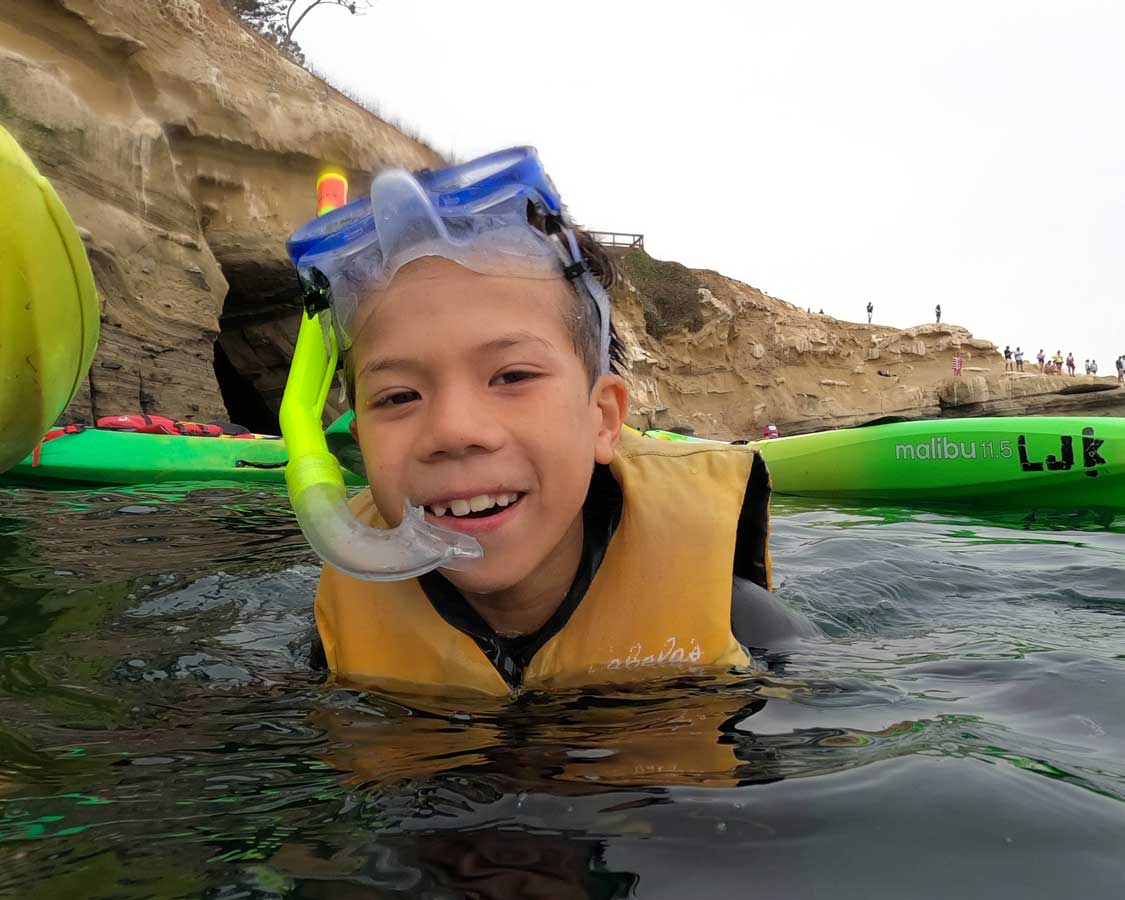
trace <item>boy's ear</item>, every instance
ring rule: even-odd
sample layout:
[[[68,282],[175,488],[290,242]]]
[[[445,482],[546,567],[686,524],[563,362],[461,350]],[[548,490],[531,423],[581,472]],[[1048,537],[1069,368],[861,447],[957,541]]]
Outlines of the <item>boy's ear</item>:
[[[353,439],[358,446],[358,441],[357,422],[356,418],[353,413],[353,417],[349,423],[349,430]]]
[[[595,450],[595,462],[605,465],[610,463],[614,457],[619,440],[621,429],[628,411],[628,393],[626,383],[621,376],[614,374],[607,374],[599,377],[593,388],[591,395],[600,415]]]

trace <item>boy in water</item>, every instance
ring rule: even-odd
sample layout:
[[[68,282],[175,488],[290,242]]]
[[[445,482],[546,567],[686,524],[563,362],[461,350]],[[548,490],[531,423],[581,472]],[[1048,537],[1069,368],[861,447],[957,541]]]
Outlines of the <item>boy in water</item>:
[[[607,291],[613,277],[610,260],[596,243],[573,226],[531,148],[517,148],[436,173],[383,172],[372,185],[368,220],[318,228],[324,248],[294,256],[304,283],[330,293],[338,327],[346,342],[345,371],[354,424],[371,488],[351,504],[359,519],[382,529],[400,526],[406,506],[423,506],[426,525],[476,539],[484,558],[464,570],[445,568],[395,582],[361,581],[329,565],[324,568],[316,604],[317,623],[328,667],[352,680],[387,688],[471,691],[500,695],[519,688],[543,688],[727,670],[750,661],[742,645],[767,646],[779,638],[813,631],[768,594],[768,475],[757,453],[735,446],[654,441],[622,430],[627,410],[627,384],[613,369]]]

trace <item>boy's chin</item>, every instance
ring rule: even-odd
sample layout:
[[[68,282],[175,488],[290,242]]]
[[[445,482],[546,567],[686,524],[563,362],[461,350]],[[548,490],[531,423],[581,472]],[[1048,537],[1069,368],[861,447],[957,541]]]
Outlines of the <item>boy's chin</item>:
[[[463,593],[482,594],[491,594],[511,588],[520,580],[511,574],[511,568],[499,565],[497,560],[486,559],[468,569],[460,570],[440,569],[442,575]]]

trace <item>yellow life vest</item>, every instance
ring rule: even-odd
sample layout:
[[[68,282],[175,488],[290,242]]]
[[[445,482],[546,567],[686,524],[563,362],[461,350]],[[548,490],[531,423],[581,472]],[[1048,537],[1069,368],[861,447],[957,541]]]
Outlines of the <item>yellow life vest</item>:
[[[523,673],[522,688],[545,689],[656,678],[729,669],[750,661],[731,630],[731,594],[740,516],[744,505],[759,512],[751,532],[760,545],[755,552],[768,587],[768,474],[754,450],[724,444],[664,442],[624,432],[610,471],[623,491],[621,519],[589,588],[566,624],[538,650]],[[362,582],[325,565],[316,599],[316,618],[329,667],[350,682],[386,690],[509,693],[508,686],[474,639],[448,624],[434,608],[416,580],[392,583]],[[362,520],[384,527],[368,491],[353,499],[353,510]],[[746,497],[753,467],[758,496]]]

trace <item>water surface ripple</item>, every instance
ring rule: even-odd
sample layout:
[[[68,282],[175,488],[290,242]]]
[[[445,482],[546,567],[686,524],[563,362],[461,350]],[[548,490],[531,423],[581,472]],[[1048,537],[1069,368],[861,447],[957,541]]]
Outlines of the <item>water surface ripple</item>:
[[[1047,518],[777,502],[772,524],[776,590],[817,622],[826,638],[763,654],[760,673],[722,684],[680,679],[629,690],[592,690],[473,703],[371,694],[325,683],[307,664],[317,570],[281,493],[187,486],[150,491],[56,492],[0,490],[0,892],[27,898],[471,898],[920,897],[1119,898],[1125,875],[1125,522],[1075,516]]]

